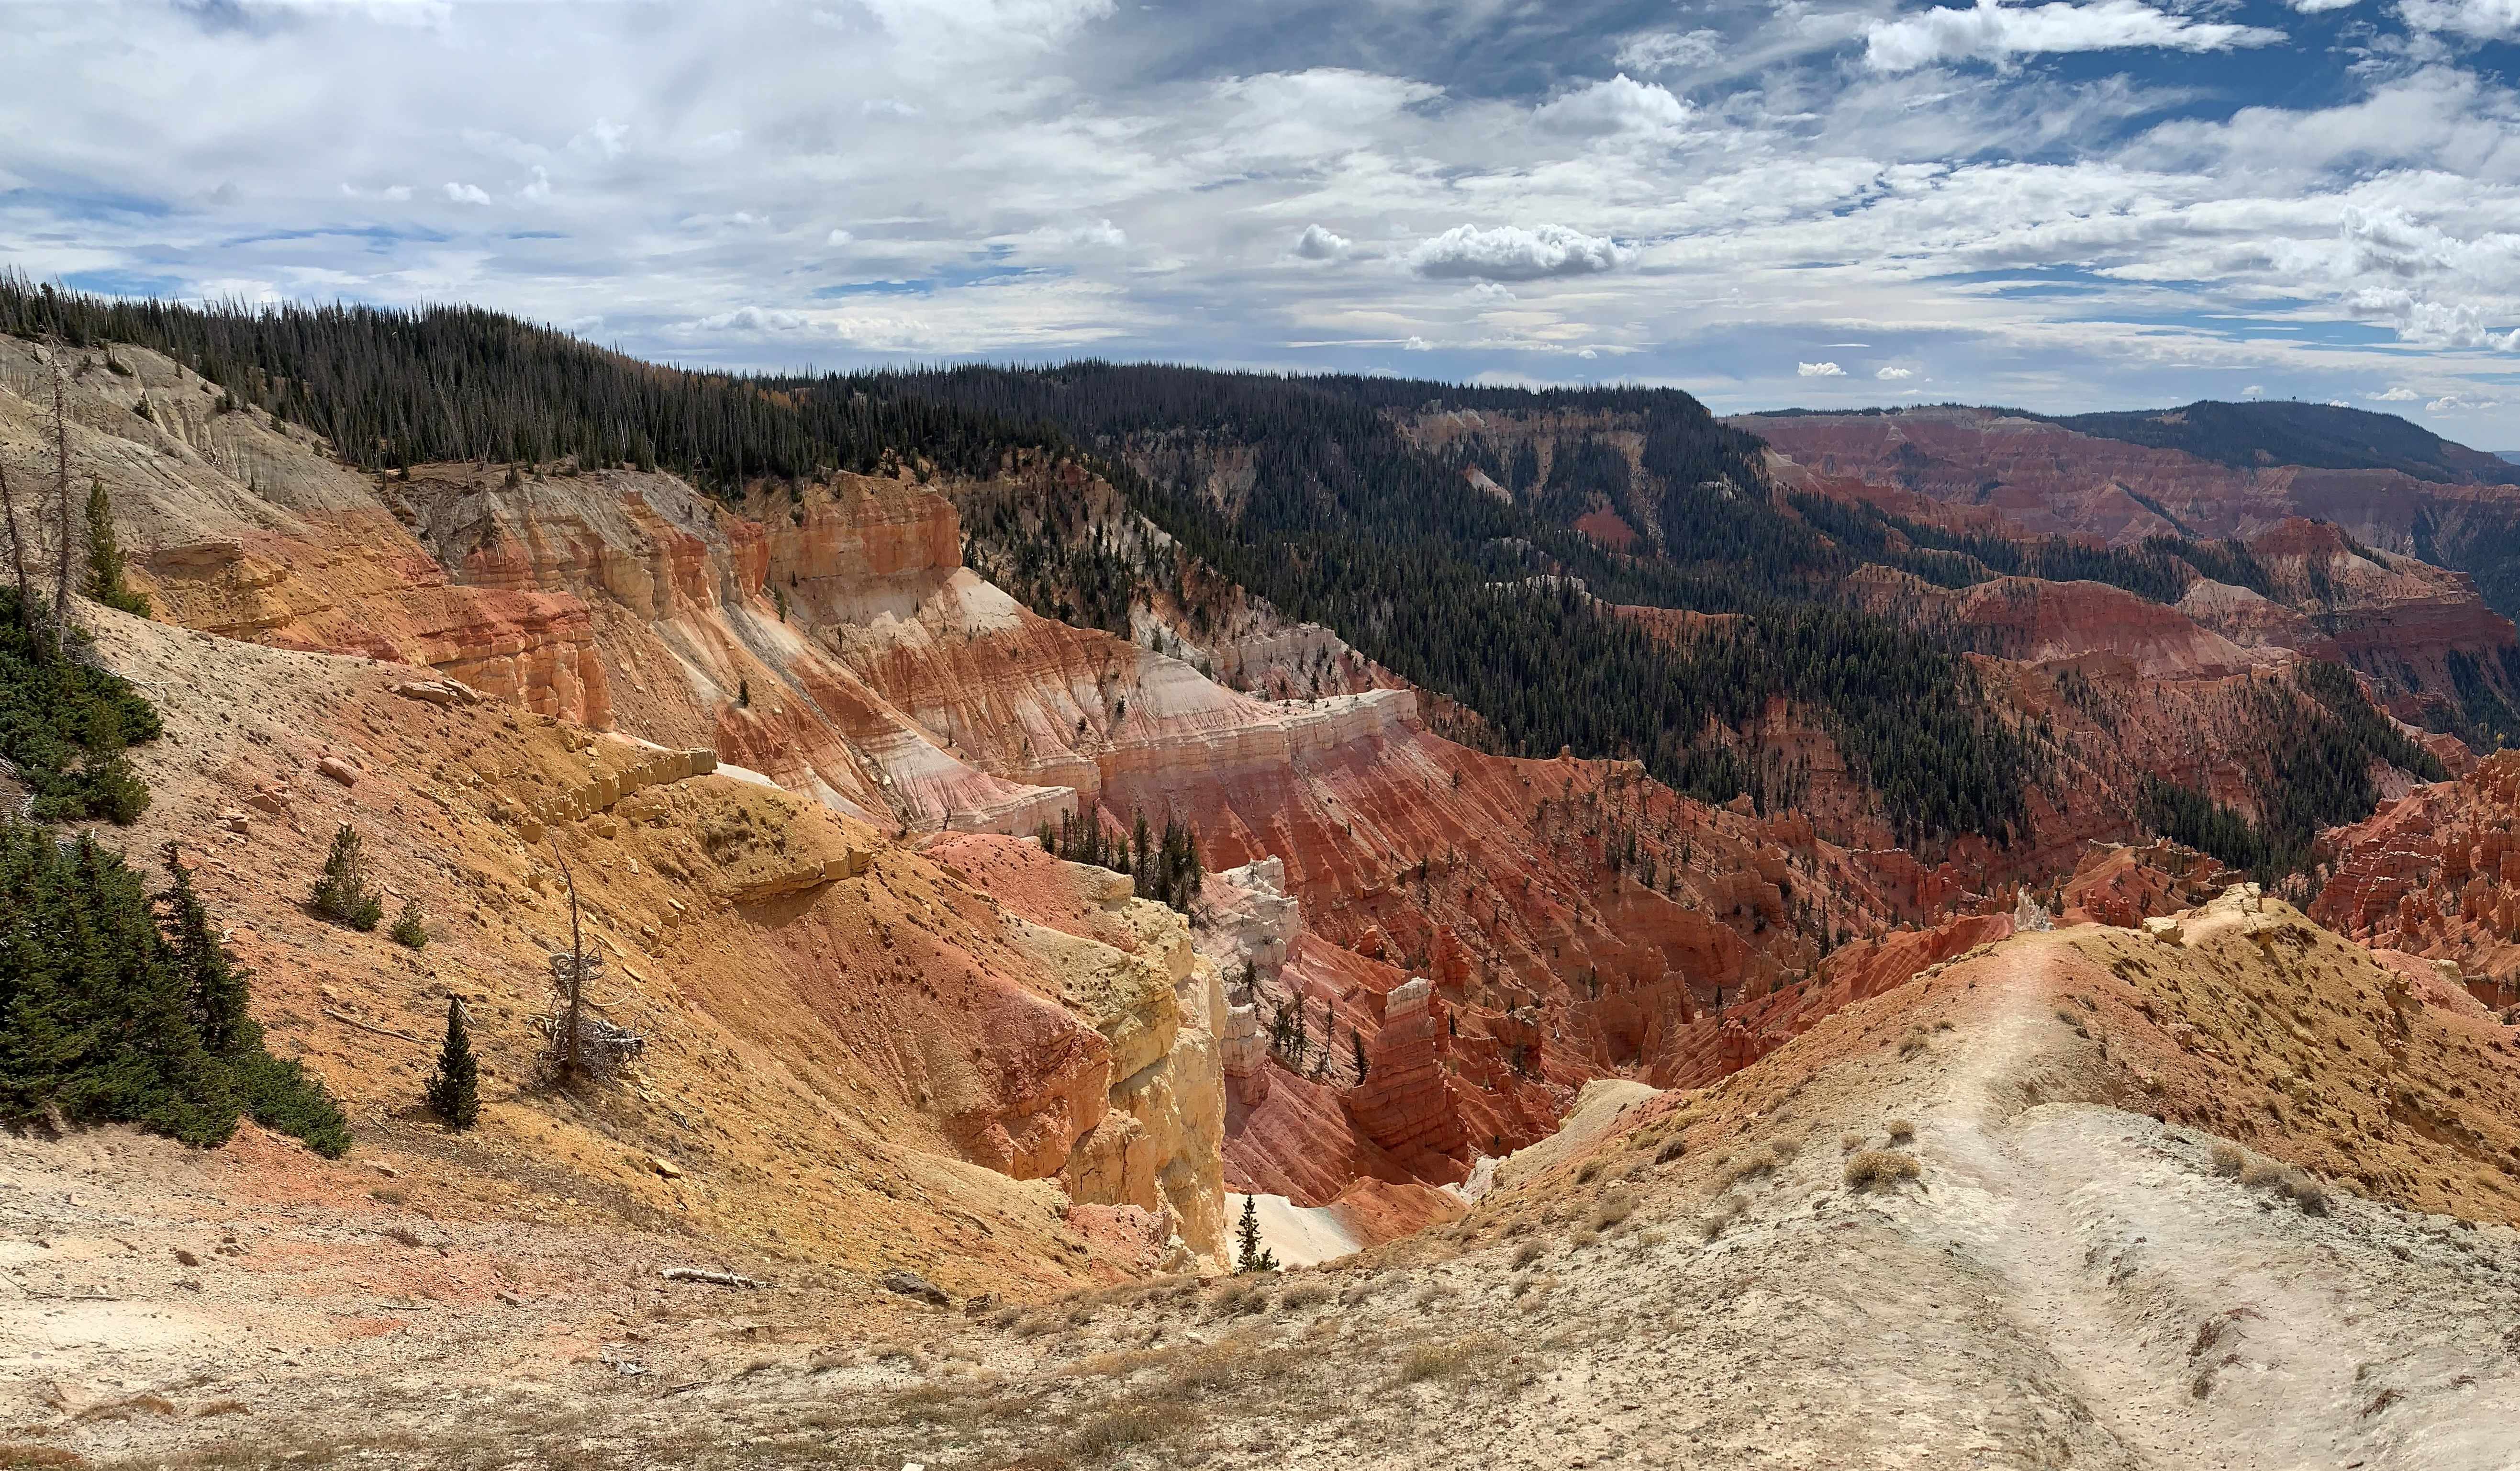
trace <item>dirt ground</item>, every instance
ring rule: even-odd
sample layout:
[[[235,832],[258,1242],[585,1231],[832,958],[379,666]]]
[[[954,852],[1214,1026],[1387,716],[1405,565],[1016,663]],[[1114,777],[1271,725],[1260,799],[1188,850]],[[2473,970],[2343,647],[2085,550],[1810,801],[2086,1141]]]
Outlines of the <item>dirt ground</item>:
[[[256,1194],[266,1138],[207,1156],[115,1131],[8,1144],[0,1162],[8,1296],[0,1304],[0,1438],[22,1461],[112,1465],[1384,1467],[2510,1468],[2520,1456],[2520,1232],[2323,1190],[2306,1210],[2272,1161],[2187,1125],[2094,1101],[2141,1050],[2058,1003],[2090,988],[2103,932],[2092,927],[2014,940],[1841,1015],[1719,1088],[1642,1099],[1605,1139],[1486,1198],[1465,1221],[1320,1268],[1213,1282],[1168,1277],[1031,1304],[930,1306],[795,1262],[713,1259],[699,1239],[461,1215],[353,1163],[284,1199]],[[727,1267],[772,1284],[752,1289],[658,1280],[675,1264]],[[1918,1177],[1851,1185],[1857,1158],[1913,1160]]]

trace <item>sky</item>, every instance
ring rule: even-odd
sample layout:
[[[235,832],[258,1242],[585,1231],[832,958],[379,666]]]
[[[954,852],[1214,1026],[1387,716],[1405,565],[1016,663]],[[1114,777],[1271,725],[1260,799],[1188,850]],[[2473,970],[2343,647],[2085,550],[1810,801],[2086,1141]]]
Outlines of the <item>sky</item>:
[[[2520,0],[2073,0],[1962,7],[1867,0],[1680,4],[1652,0],[799,0],[794,3],[473,3],[470,0],[94,0],[63,6],[0,2],[0,264],[106,294],[489,304],[657,360],[752,369],[1105,357],[1542,385],[1639,382],[1687,388],[1720,412],[1957,400],[2061,412],[2288,396],[2392,411],[2479,448],[2520,447]]]

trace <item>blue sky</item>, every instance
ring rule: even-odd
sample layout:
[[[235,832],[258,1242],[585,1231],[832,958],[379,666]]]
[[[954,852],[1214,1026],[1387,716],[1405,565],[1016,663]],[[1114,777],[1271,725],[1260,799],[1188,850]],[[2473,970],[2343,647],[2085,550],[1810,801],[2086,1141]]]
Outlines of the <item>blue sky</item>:
[[[1687,387],[1720,410],[1958,399],[2062,411],[2264,394],[2381,407],[2485,448],[2520,447],[2520,96],[2510,84],[2520,0],[2075,0],[2004,5],[1362,0],[1316,4],[1100,0],[801,0],[795,4],[472,3],[467,0],[222,0],[202,4],[7,6],[0,37],[0,261],[102,291],[493,304],[655,358],[737,367],[1103,355],[1540,383],[1641,381]]]

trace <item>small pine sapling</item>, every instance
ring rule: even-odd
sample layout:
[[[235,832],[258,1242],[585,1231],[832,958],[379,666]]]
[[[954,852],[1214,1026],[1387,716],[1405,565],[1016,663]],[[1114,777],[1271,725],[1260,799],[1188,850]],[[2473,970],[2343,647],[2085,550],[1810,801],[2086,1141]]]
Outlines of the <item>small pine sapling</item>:
[[[390,937],[399,943],[416,950],[426,947],[428,939],[425,925],[425,916],[415,900],[406,898],[389,931]]]
[[[382,900],[368,884],[361,837],[350,823],[338,825],[323,874],[313,889],[312,901],[317,913],[363,932],[373,932],[382,920]]]
[[[445,1034],[435,1071],[426,1082],[426,1105],[453,1129],[469,1128],[478,1122],[478,1066],[471,1048],[466,1011],[459,997],[449,996]]]
[[[1262,1244],[1256,1210],[1256,1196],[1247,1196],[1237,1229],[1236,1273],[1275,1272],[1279,1269],[1279,1264],[1273,1253]]]

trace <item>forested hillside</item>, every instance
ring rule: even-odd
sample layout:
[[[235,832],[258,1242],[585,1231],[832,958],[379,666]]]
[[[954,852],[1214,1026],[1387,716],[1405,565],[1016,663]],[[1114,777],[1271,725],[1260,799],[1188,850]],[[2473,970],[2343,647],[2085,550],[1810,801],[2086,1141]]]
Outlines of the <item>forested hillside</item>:
[[[751,377],[659,368],[500,314],[472,308],[202,307],[91,297],[0,277],[0,331],[67,344],[112,370],[112,343],[152,347],[197,369],[226,395],[321,432],[350,463],[381,474],[434,460],[665,468],[726,497],[844,469],[1026,487],[994,499],[966,529],[995,575],[1044,615],[1129,634],[1133,609],[1196,577],[1250,590],[1294,619],[1319,622],[1390,670],[1475,713],[1506,751],[1635,758],[1671,785],[1717,802],[1747,792],[1764,807],[1798,795],[1760,751],[1756,728],[1781,700],[1831,737],[1901,844],[1975,833],[2003,845],[2025,831],[2029,787],[2055,759],[2040,720],[1991,700],[1965,657],[1983,635],[1850,595],[1847,579],[1866,564],[1883,564],[1950,588],[2006,575],[2099,579],[2168,603],[2200,575],[2262,588],[2268,575],[2240,545],[2160,537],[2135,549],[1956,533],[1824,498],[1775,494],[1755,437],[1720,424],[1688,394],[1656,389],[1532,391],[1360,377],[1308,378],[1087,362],[1045,368]],[[1172,544],[1087,524],[1071,495],[1097,478]],[[1636,608],[1718,616],[1678,623],[1634,616]]]

